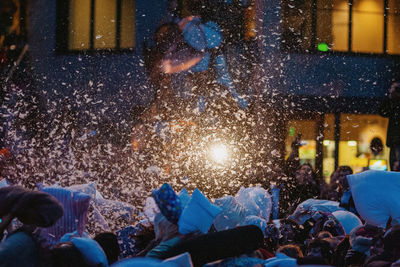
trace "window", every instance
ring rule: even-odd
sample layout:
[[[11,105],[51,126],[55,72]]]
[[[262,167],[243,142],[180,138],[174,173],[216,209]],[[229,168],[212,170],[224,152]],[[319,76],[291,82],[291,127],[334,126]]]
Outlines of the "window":
[[[353,52],[360,53],[377,53],[400,54],[400,0],[315,0],[309,1],[283,0],[283,34],[282,48],[292,51],[320,51],[324,52],[331,51]]]
[[[335,137],[335,114],[325,114],[324,119],[324,126],[323,124],[324,129],[323,152],[323,177],[326,182],[330,184],[330,178],[332,174],[335,170],[335,144],[336,146]]]
[[[66,1],[58,0],[57,29],[57,51],[75,51],[98,50],[117,50],[133,48],[135,44],[135,0],[72,0]]]
[[[283,19],[282,23],[283,29],[282,35],[283,39],[282,44],[283,49],[287,50],[296,51],[306,51],[311,48],[312,11],[312,1],[302,0],[288,0],[283,2],[283,11],[282,9]]]
[[[351,167],[354,173],[363,171],[369,164],[373,160],[380,160],[383,162],[388,162],[389,156],[389,152],[386,146],[386,132],[388,121],[387,119],[376,115],[341,114],[341,123],[339,149],[339,166],[343,165],[347,165]],[[383,144],[383,151],[375,155],[371,152],[370,145],[373,138],[379,138]]]
[[[297,136],[298,134],[302,134],[301,140],[303,141],[302,145],[299,149],[300,164],[307,163],[311,164],[315,168],[316,149],[317,129],[317,122],[313,120],[290,120],[287,124],[286,132],[288,133],[286,137],[285,146],[286,153],[285,154],[287,158],[292,150],[291,145],[293,141]]]
[[[317,8],[317,21],[316,28],[317,44],[328,44],[328,48],[338,51],[348,51],[349,29],[349,6],[347,0],[319,0]],[[324,49],[320,45],[319,50]]]
[[[389,0],[388,12],[387,19],[388,17],[387,26],[388,33],[387,35],[388,39],[387,40],[387,52],[391,54],[400,54],[400,1],[398,0]]]

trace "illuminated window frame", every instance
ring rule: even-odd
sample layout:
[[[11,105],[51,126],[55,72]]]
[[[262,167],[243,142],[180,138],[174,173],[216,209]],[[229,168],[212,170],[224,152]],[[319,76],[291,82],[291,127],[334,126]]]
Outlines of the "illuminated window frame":
[[[69,30],[70,20],[69,22],[70,14],[70,2],[72,1],[66,0],[57,0],[56,23],[56,39],[55,52],[61,54],[75,52],[79,53],[88,52],[117,52],[132,51],[135,46],[136,25],[132,25],[133,44],[131,47],[125,48],[121,47],[121,42],[122,38],[121,34],[122,30],[122,0],[116,0],[116,16],[115,46],[111,48],[95,48],[95,4],[96,0],[90,0],[90,22],[89,43],[89,47],[86,49],[73,49],[69,48]],[[133,19],[136,21],[136,18]]]
[[[304,48],[300,50],[303,52],[334,52],[338,53],[340,52],[360,54],[372,54],[395,55],[400,55],[400,53],[389,53],[388,48],[388,21],[389,15],[396,16],[395,14],[389,14],[389,0],[383,0],[383,36],[382,49],[380,53],[374,52],[357,52],[352,49],[354,40],[353,39],[352,32],[354,12],[353,7],[353,0],[348,0],[349,9],[348,16],[348,36],[347,51],[338,50],[326,49],[321,50],[320,47],[325,48],[325,45],[317,42],[317,25],[318,7],[317,9],[318,0],[312,0],[311,21],[310,27],[311,27],[311,37],[310,47]],[[289,47],[288,48],[283,48],[283,50],[293,51],[291,50],[298,51]],[[288,0],[283,0],[281,5],[287,4]],[[282,6],[283,9],[286,8]],[[287,40],[283,40],[284,42]],[[400,36],[399,41],[400,43]]]

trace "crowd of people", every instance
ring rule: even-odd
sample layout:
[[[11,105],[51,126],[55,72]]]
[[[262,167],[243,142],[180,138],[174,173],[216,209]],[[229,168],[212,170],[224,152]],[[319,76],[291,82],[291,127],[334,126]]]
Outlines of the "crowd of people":
[[[317,184],[312,175],[312,168],[306,164],[296,167],[293,179],[296,184],[285,184],[278,199],[273,195],[272,190],[259,187],[241,188],[235,196],[223,196],[212,201],[196,188],[191,195],[184,188],[178,193],[167,183],[152,191],[152,197],[148,198],[141,217],[115,232],[107,231],[95,233],[87,233],[87,226],[96,216],[88,218],[89,201],[99,193],[90,194],[84,185],[67,188],[56,186],[30,190],[11,184],[4,179],[0,184],[0,228],[2,240],[0,244],[0,266],[210,266],[400,266],[400,231],[398,198],[386,208],[387,202],[381,200],[376,207],[360,202],[366,197],[376,198],[372,192],[383,195],[390,195],[390,190],[381,193],[377,184],[371,192],[360,192],[363,179],[367,185],[371,179],[387,180],[387,176],[398,175],[394,172],[375,171],[352,175],[351,167],[341,166],[332,174],[331,183],[327,185]],[[381,210],[390,210],[383,224],[371,214]],[[279,218],[274,218],[274,210],[278,205],[280,209]],[[400,184],[394,183],[395,196]],[[289,160],[287,167],[294,167]]]

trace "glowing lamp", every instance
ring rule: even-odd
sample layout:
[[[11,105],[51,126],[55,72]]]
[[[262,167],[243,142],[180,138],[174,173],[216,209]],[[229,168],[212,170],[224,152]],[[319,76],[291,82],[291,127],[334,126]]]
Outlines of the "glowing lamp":
[[[324,140],[323,143],[324,146],[330,146],[331,143],[330,140]]]
[[[356,147],[357,145],[357,141],[349,141],[347,142],[348,146],[352,147]]]
[[[219,144],[214,144],[210,146],[210,156],[213,161],[219,164],[224,164],[222,163],[226,162],[229,157],[229,155],[227,147],[223,144],[217,143]]]

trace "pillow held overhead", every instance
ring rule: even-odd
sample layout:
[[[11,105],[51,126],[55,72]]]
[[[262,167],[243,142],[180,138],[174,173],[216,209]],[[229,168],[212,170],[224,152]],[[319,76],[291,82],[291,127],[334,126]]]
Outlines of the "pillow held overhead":
[[[384,228],[390,216],[392,219],[392,224],[400,223],[400,173],[396,172],[380,171],[371,170],[347,176],[356,208],[362,218],[369,224]]]

